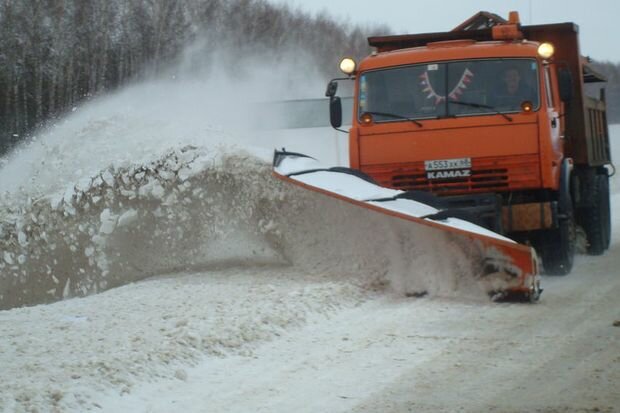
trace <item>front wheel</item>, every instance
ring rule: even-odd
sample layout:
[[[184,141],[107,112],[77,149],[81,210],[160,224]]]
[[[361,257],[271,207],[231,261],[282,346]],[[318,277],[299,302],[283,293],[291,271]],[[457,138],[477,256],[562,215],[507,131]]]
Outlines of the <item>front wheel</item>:
[[[575,252],[576,236],[575,222],[571,213],[569,216],[560,219],[559,226],[557,229],[548,232],[545,236],[545,243],[542,249],[541,254],[543,263],[543,267],[546,273],[550,275],[566,275],[572,270]]]

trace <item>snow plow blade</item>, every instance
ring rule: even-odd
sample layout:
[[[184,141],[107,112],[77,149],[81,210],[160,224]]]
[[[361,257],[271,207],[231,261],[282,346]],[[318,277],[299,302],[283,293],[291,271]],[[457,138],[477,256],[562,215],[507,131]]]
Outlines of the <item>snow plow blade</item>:
[[[537,256],[533,248],[519,243],[466,220],[462,213],[457,210],[442,209],[434,204],[433,200],[440,199],[431,194],[414,191],[402,191],[379,186],[369,177],[357,170],[344,167],[325,167],[313,158],[302,154],[282,150],[274,152],[273,167],[273,176],[285,182],[330,197],[398,219],[444,231],[474,247],[481,258],[479,274],[475,277],[485,284],[485,290],[494,301],[513,300],[537,301],[541,293]]]

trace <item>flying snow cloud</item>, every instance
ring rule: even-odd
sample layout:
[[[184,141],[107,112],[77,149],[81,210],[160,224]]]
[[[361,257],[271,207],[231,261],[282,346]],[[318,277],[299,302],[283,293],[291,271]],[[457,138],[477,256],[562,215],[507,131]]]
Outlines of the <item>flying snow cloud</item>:
[[[285,56],[230,56],[223,50],[210,50],[207,43],[202,42],[189,47],[180,63],[162,77],[131,86],[79,106],[47,130],[40,130],[30,142],[20,147],[0,165],[0,193],[14,193],[23,192],[31,196],[63,190],[67,186],[91,176],[111,164],[120,165],[153,160],[169,149],[186,145],[208,146],[221,145],[235,145],[252,146],[273,149],[269,141],[259,139],[251,132],[260,120],[254,115],[264,102],[320,96],[325,82],[312,67],[310,60],[302,52]]]

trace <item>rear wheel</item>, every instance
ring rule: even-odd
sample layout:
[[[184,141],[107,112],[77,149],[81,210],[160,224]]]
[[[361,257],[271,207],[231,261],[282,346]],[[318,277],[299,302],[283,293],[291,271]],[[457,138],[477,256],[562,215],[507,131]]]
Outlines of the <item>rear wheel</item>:
[[[588,194],[592,204],[582,212],[582,223],[588,241],[587,252],[591,255],[601,255],[605,250],[609,248],[611,235],[610,203],[608,175],[604,174],[597,174],[592,179]]]

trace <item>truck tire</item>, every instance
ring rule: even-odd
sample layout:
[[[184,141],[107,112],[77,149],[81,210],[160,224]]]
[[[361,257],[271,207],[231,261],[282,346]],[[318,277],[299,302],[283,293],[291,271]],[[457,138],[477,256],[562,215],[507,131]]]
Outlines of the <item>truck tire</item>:
[[[588,243],[587,249],[587,253],[591,255],[601,255],[609,248],[611,235],[610,203],[608,175],[604,174],[598,174],[593,177],[588,195],[593,203],[583,211],[582,222]]]
[[[570,167],[568,162],[565,158],[563,165],[563,169],[560,181],[560,189],[558,203],[558,228],[545,233],[543,241],[542,255],[544,272],[551,275],[567,275],[572,270],[576,246],[576,227],[573,203],[571,192],[571,176]]]
[[[575,252],[576,238],[576,232],[574,218],[571,213],[571,216],[561,219],[558,224],[560,226],[546,235],[547,241],[541,252],[544,270],[546,274],[553,275],[567,275],[572,270]]]

